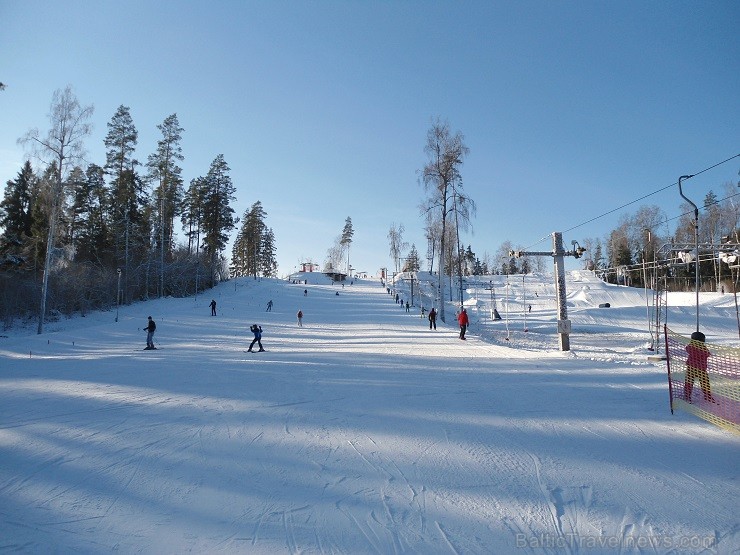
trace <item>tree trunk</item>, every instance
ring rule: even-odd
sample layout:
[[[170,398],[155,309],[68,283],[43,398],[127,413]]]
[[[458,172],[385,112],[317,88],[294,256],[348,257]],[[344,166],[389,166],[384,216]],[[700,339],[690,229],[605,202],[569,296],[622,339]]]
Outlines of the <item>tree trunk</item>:
[[[37,334],[42,334],[45,317],[47,298],[49,273],[51,269],[52,251],[53,247],[57,212],[57,205],[56,198],[54,198],[50,218],[45,259],[45,263],[42,280],[42,291],[40,311]]]

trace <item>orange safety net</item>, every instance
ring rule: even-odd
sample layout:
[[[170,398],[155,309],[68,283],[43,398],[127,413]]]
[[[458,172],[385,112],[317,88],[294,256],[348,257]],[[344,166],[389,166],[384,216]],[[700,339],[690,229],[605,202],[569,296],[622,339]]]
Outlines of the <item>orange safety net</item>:
[[[674,332],[666,327],[665,333],[670,400],[671,410],[680,409],[693,414],[718,426],[740,434],[740,349],[700,342]]]

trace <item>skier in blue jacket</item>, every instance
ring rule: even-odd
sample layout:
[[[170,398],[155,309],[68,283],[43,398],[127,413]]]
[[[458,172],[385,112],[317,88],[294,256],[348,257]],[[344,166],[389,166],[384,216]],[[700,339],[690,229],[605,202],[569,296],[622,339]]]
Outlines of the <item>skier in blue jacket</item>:
[[[262,352],[265,351],[261,343],[262,330],[261,326],[255,324],[250,327],[250,331],[252,331],[254,335],[254,338],[249,347],[248,352],[254,352],[252,349],[255,343],[259,344],[259,348],[258,352]]]

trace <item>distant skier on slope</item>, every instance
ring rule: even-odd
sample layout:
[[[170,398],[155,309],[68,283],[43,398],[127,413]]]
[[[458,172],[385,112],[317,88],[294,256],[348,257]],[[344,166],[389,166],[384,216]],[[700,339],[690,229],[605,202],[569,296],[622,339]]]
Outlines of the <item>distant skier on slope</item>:
[[[156,349],[153,343],[153,336],[156,329],[156,325],[151,316],[148,316],[148,321],[147,326],[142,330],[147,331],[146,347],[145,350],[149,350]]]
[[[460,326],[460,336],[458,337],[462,340],[466,340],[465,335],[467,328],[469,324],[469,321],[466,309],[462,307],[462,309],[458,315],[458,322]]]

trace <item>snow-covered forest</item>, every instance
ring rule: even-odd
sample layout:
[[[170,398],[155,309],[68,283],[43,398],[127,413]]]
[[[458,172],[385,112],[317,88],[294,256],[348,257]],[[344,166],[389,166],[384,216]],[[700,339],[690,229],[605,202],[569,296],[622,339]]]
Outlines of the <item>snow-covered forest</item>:
[[[255,275],[276,276],[274,235],[266,223],[266,213],[258,201],[244,214],[229,264],[223,254],[239,221],[231,205],[235,199],[236,185],[231,181],[229,165],[222,154],[217,154],[203,175],[186,180],[179,165],[184,156],[180,145],[183,131],[175,113],[168,116],[157,127],[162,134],[155,151],[147,155],[145,164],[139,161],[136,147],[138,132],[127,106],[121,105],[108,123],[105,161],[84,161],[84,141],[90,130],[88,122],[94,107],[81,106],[70,86],[54,94],[49,120],[50,128],[46,134],[34,129],[21,139],[42,169],[35,169],[29,160],[20,168],[16,177],[7,181],[0,207],[0,290],[3,326],[37,315],[40,297],[43,315],[38,319],[40,332],[46,319],[94,310],[154,297],[192,295],[232,276]]]

